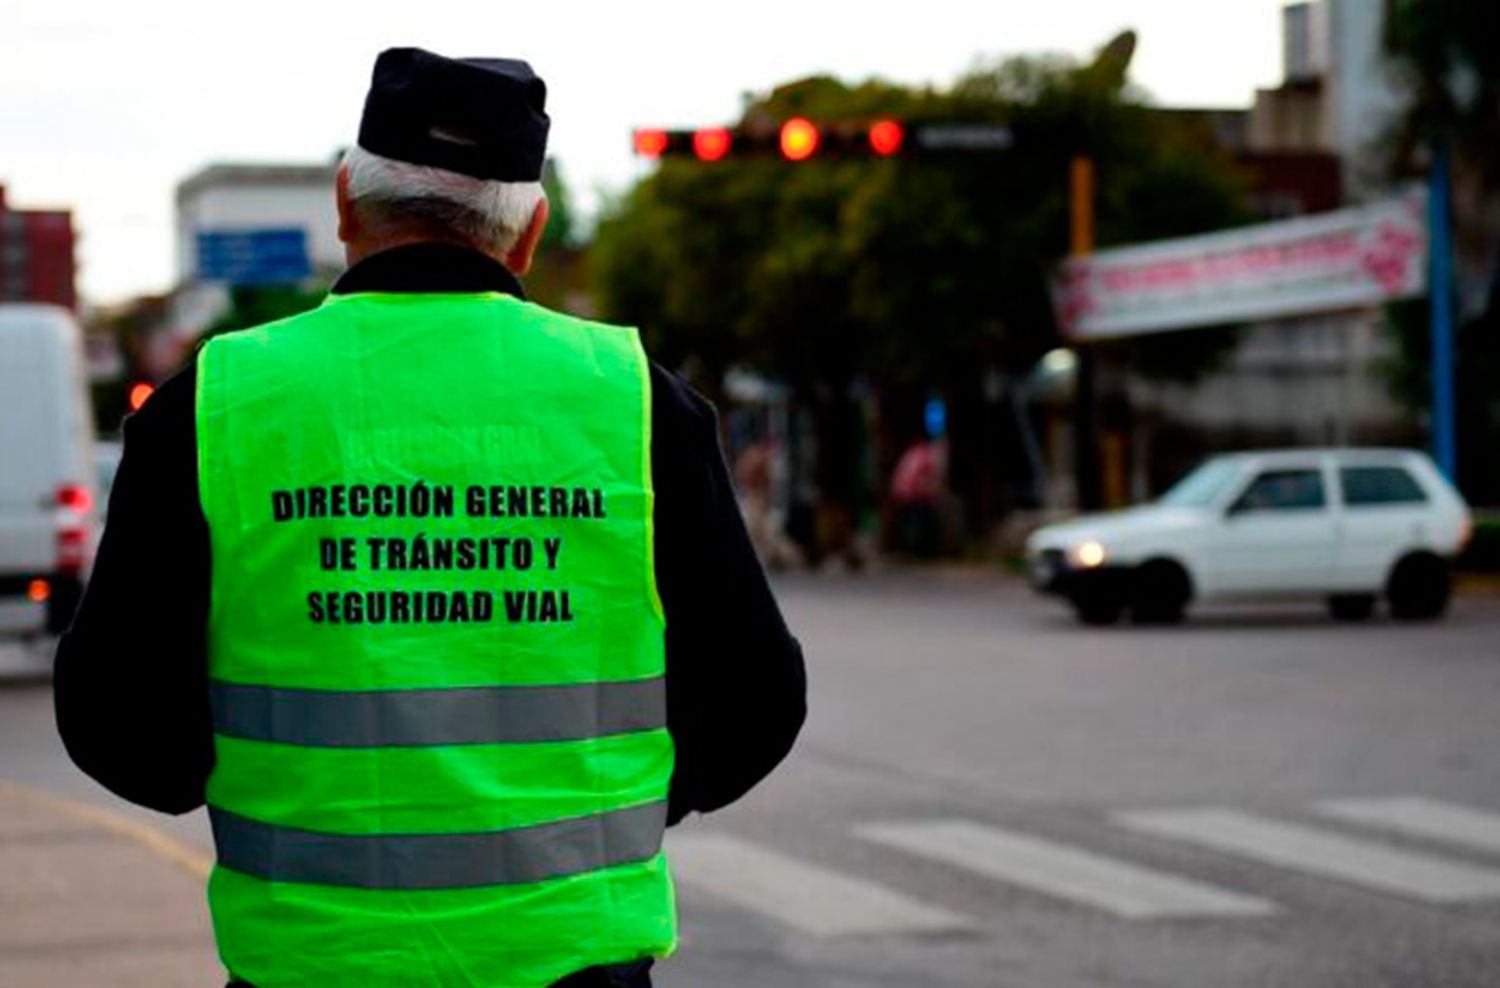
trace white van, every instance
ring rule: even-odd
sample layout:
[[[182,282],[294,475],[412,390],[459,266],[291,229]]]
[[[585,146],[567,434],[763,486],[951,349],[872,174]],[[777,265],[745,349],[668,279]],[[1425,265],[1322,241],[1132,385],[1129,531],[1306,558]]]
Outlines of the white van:
[[[69,310],[49,305],[0,303],[0,603],[31,602],[20,611],[55,634],[65,629],[79,600],[96,544],[101,515],[94,457],[94,431],[81,331]],[[32,630],[15,627],[7,622],[6,630]]]
[[[1371,617],[1378,599],[1384,598],[1394,618],[1419,620],[1440,617],[1449,602],[1449,564],[1473,534],[1470,512],[1460,496],[1422,452],[1392,449],[1301,449],[1220,455],[1207,460],[1155,503],[1112,514],[1087,516],[1038,529],[1027,543],[1034,586],[1067,599],[1085,623],[1113,623],[1128,609],[1137,622],[1158,623],[1178,620],[1191,601],[1296,596],[1325,598],[1335,619],[1359,620]]]

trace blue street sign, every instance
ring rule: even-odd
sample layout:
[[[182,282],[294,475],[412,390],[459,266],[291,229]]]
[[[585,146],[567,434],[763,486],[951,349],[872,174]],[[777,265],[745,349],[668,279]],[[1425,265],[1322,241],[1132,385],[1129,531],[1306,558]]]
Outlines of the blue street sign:
[[[297,282],[309,276],[311,269],[305,230],[298,227],[201,231],[196,236],[197,271],[199,279],[226,282],[232,285],[258,285]]]

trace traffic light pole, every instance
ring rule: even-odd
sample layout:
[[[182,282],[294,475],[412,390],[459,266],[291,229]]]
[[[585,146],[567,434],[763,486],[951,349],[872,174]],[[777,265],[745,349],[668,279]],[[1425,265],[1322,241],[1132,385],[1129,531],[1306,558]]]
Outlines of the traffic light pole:
[[[1103,506],[1099,456],[1096,383],[1096,355],[1088,343],[1074,342],[1076,360],[1073,426],[1075,491],[1077,506],[1083,510],[1096,510]],[[1085,156],[1072,158],[1070,169],[1070,255],[1077,259],[1093,254],[1095,239],[1094,200],[1095,174],[1093,160]]]
[[[1431,411],[1431,429],[1434,459],[1450,482],[1456,482],[1457,462],[1456,421],[1454,383],[1454,297],[1452,274],[1452,237],[1450,203],[1450,156],[1447,140],[1440,138],[1433,145],[1429,198],[1430,273],[1432,406]]]

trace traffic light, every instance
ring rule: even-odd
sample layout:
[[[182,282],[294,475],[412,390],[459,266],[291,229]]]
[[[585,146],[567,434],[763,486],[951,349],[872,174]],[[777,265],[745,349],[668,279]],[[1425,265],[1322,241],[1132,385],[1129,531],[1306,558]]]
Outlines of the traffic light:
[[[790,161],[802,161],[812,157],[823,143],[820,129],[807,119],[796,117],[782,124],[779,134],[779,146],[782,156]]]
[[[637,155],[652,159],[659,158],[667,152],[671,138],[668,131],[657,129],[637,129],[633,135],[634,150]]]
[[[725,157],[730,151],[733,139],[730,131],[726,128],[703,128],[693,132],[693,151],[700,160],[708,162],[717,161]]]
[[[750,125],[733,128],[711,127],[692,130],[643,129],[633,131],[633,144],[636,155],[652,160],[670,157],[691,157],[706,164],[732,158],[775,157],[794,163],[823,158],[884,158],[1005,152],[1014,141],[1008,126],[978,123],[906,122],[888,118],[866,123],[819,123],[803,117],[794,117],[774,126]]]
[[[868,137],[871,150],[877,155],[883,157],[890,157],[899,153],[905,138],[905,130],[898,121],[886,119],[878,121],[869,128]]]

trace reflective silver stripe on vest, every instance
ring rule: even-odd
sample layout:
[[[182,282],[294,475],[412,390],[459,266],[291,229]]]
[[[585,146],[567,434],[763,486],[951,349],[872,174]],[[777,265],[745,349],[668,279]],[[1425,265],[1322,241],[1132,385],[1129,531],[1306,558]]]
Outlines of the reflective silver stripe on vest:
[[[380,889],[433,890],[541,882],[650,859],[660,852],[667,812],[665,800],[630,808],[527,827],[480,833],[375,835],[330,834],[283,827],[256,821],[211,806],[210,813],[220,865],[269,881]]]
[[[358,748],[540,742],[578,740],[657,729],[666,726],[666,700],[664,679],[653,679],[542,686],[515,686],[376,691],[346,691],[293,689],[214,681],[210,686],[215,731],[231,737],[312,747]]]

